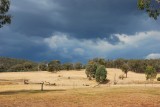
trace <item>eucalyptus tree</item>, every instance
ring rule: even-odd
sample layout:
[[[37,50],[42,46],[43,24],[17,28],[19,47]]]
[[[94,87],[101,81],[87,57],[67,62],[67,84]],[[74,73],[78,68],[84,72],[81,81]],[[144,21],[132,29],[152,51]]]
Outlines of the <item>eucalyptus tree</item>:
[[[138,0],[138,4],[137,2],[138,7],[140,10],[144,10],[148,13],[149,17],[151,17],[155,19],[155,21],[160,14],[160,0]]]
[[[4,26],[2,25],[9,24],[11,23],[11,15],[8,14],[8,13],[10,6],[10,1],[8,0],[0,0],[0,28]]]

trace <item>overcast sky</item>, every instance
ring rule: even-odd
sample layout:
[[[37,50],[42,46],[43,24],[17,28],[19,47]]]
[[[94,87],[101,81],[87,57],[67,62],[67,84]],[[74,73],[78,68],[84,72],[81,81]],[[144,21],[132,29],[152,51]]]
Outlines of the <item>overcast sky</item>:
[[[100,57],[109,59],[122,58],[139,58],[143,59],[148,58],[160,58],[160,16],[157,21],[148,17],[147,13],[137,10],[137,0],[11,0],[10,14],[13,16],[11,25],[7,25],[0,29],[0,56],[4,56],[16,58],[22,58],[31,60],[36,61],[47,61],[56,59],[65,62],[73,62],[80,61],[85,62],[89,59],[96,57]]]

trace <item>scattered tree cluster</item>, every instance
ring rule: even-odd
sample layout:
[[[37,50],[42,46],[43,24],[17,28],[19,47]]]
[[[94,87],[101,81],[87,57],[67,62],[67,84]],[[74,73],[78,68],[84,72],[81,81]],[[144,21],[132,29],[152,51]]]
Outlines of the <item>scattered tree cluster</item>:
[[[75,63],[66,63],[60,64],[62,63],[58,60],[54,60],[48,63],[48,67],[47,70],[51,72],[56,72],[62,70],[68,70],[66,71],[73,70],[79,70],[84,69],[83,64],[79,62]]]
[[[147,65],[148,66],[153,66],[154,69],[155,67],[156,72],[160,72],[160,59],[130,59],[130,60],[119,58],[121,59],[111,60],[106,60],[106,67],[109,68],[118,68],[125,72],[124,69],[125,68],[130,70],[131,71],[138,73],[145,73]]]
[[[39,63],[26,60],[11,58],[4,57],[0,57],[0,72],[14,72],[29,71],[45,71],[56,72],[62,70],[79,70],[84,69],[84,68],[83,64],[79,62],[75,63],[66,63],[60,64],[62,63],[58,60],[54,60],[49,62],[39,62]]]
[[[26,60],[10,58],[2,57],[0,57],[0,72],[15,72],[34,71],[46,71],[55,72],[63,70],[68,70],[66,71],[73,70],[77,70],[86,69],[85,72],[87,76],[90,80],[92,79],[96,79],[97,82],[102,82],[106,80],[107,74],[106,68],[116,68],[121,69],[126,75],[126,79],[128,71],[132,71],[138,73],[145,73],[146,75],[146,79],[149,80],[156,78],[157,73],[160,72],[160,59],[149,59],[151,60],[145,59],[141,60],[131,59],[130,60],[119,58],[121,59],[111,60],[106,60],[102,58],[95,58],[91,60],[90,59],[86,65],[84,65],[80,62],[74,63],[62,63],[58,60],[54,60],[49,62],[42,62],[38,63]],[[118,78],[124,78],[124,76],[123,75]]]
[[[95,78],[97,82],[101,83],[105,81],[106,81],[107,73],[106,68],[105,64],[106,66],[106,61],[104,59],[100,58],[96,58],[92,60],[89,60],[87,65],[86,66],[86,71],[85,71],[87,76],[89,79],[90,80],[94,78]]]

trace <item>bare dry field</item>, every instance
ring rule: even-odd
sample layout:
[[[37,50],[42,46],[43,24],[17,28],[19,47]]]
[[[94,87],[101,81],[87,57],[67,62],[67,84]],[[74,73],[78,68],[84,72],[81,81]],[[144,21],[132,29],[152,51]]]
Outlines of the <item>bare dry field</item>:
[[[64,90],[66,89],[57,90],[59,89],[44,91],[35,90],[21,91],[16,91],[0,92],[0,107],[98,107],[148,107],[160,107],[160,88],[158,87],[154,88],[150,87],[145,88],[139,87],[99,87],[97,88],[92,88],[74,89],[70,89]]]
[[[85,70],[77,71],[64,71],[53,73],[45,71],[39,72],[16,72],[0,73],[0,107],[93,107],[97,106],[102,107],[160,107],[160,83],[155,80],[154,84],[149,84],[145,80],[145,74],[139,74],[131,72],[128,73],[128,77],[123,80],[118,79],[119,75],[123,74],[121,70],[117,69],[111,69],[107,68],[108,73],[107,77],[110,81],[109,83],[96,86],[98,84],[93,80],[89,81],[86,77]],[[45,83],[44,87],[44,91],[40,91],[41,87],[38,83],[42,82],[43,80]],[[118,81],[118,85],[113,85],[114,77]],[[24,80],[29,80],[30,84],[26,85],[24,84]],[[55,85],[47,85],[49,81],[52,84],[57,84]],[[160,76],[159,73],[157,77]]]

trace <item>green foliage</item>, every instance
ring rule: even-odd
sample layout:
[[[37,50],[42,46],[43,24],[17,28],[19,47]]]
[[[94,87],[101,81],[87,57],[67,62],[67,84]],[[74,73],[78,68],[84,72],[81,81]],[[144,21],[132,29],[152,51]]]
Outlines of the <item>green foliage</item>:
[[[96,81],[99,82],[100,82],[100,83],[105,81],[106,79],[107,73],[106,69],[104,65],[99,65],[96,70],[96,75],[95,73]]]
[[[139,59],[140,60],[134,59],[127,60],[125,59],[121,59],[121,62],[118,58],[117,60],[106,60],[106,67],[109,68],[118,68],[122,69],[122,65],[126,63],[127,63],[130,69],[130,71],[132,71],[138,73],[144,73],[146,69],[147,65],[150,65],[154,67],[157,72],[160,72],[160,59],[149,59],[151,60],[145,59],[146,60],[142,59],[141,60]]]
[[[12,72],[23,71],[37,71],[37,63],[31,61],[19,59],[9,58],[4,57],[0,57],[0,72],[7,72],[8,71]],[[23,69],[19,69],[22,67],[19,67],[20,65],[23,66]],[[16,69],[17,67],[17,71]]]
[[[61,69],[61,62],[58,60],[54,60],[48,63],[48,71],[52,72],[56,71],[60,71]]]
[[[74,67],[72,63],[71,63],[65,63],[61,65],[61,69],[64,70],[69,70],[67,71],[72,70],[74,69]]]
[[[12,66],[8,71],[12,72],[16,72],[25,71],[25,68],[23,64],[19,64]]]
[[[130,68],[129,68],[128,64],[123,64],[121,68],[124,73],[126,74],[126,78],[127,78],[127,74]]]
[[[34,64],[30,62],[25,62],[23,65],[25,70],[28,71],[33,69],[34,68]]]
[[[157,81],[160,81],[160,77],[159,78],[158,76]]]
[[[47,64],[43,63],[40,63],[39,66],[39,70],[42,71],[47,71]]]
[[[9,24],[11,23],[11,16],[6,14],[9,10],[10,5],[10,1],[8,0],[0,0],[0,28],[4,26],[2,25]]]
[[[106,62],[105,59],[101,58],[95,58],[91,60],[89,60],[95,62],[97,64],[106,66]]]
[[[151,79],[149,80],[156,78],[157,74],[157,73],[154,67],[152,66],[147,66],[146,69],[145,73],[146,75],[146,80]]]
[[[159,8],[160,4],[160,0],[138,0],[138,4],[137,2],[138,7],[140,10],[144,10],[148,13],[149,17],[151,17],[155,19],[157,19],[158,15],[159,17],[160,11],[160,6]]]
[[[114,63],[116,68],[121,68],[122,66],[126,61],[125,59],[120,58],[114,61]]]
[[[95,63],[88,63],[86,66],[86,71],[85,72],[88,78],[95,78],[96,71],[97,67],[97,64]]]
[[[83,67],[82,63],[78,62],[74,64],[74,69],[77,70],[81,70]]]
[[[0,72],[4,72],[5,70],[5,69],[4,65],[0,65]]]

